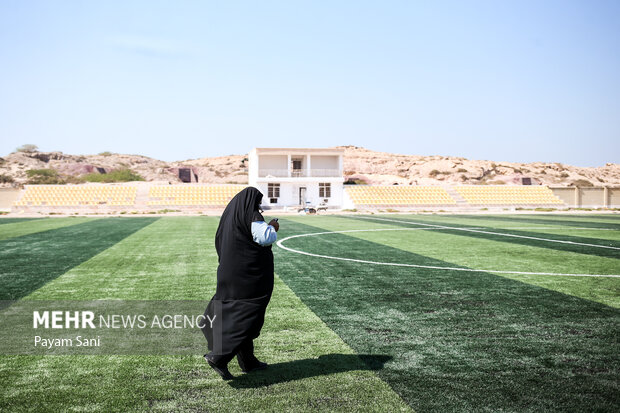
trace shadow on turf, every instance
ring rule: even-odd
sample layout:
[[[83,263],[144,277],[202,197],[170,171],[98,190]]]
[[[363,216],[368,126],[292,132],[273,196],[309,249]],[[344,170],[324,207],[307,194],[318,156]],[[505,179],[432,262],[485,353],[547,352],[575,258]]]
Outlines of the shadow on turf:
[[[267,369],[237,376],[233,380],[229,382],[230,386],[236,388],[255,388],[312,377],[357,370],[378,370],[382,369],[385,363],[393,358],[387,355],[328,354],[320,356],[319,358],[296,360],[288,362],[270,364]]]

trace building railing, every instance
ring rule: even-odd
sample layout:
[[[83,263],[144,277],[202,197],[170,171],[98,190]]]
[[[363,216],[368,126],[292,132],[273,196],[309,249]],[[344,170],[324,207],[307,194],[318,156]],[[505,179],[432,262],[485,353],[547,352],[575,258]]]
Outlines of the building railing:
[[[338,169],[311,169],[310,172],[311,172],[311,176],[316,177],[342,177],[342,172]]]
[[[286,169],[259,169],[259,177],[288,177],[288,170]]]
[[[290,175],[290,176],[295,178],[300,177],[342,177],[342,172],[338,169],[312,169],[309,171],[305,169],[292,169]],[[262,178],[267,177],[289,177],[289,171],[285,169],[259,169],[258,176]]]

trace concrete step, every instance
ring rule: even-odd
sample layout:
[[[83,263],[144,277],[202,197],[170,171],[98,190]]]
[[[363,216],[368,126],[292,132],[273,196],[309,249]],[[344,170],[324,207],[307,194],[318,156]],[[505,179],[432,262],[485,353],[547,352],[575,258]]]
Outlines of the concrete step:
[[[444,188],[449,195],[456,201],[458,207],[459,206],[469,206],[468,202],[452,187],[444,187]]]
[[[150,185],[138,184],[135,201],[135,208],[140,209],[145,209],[149,208],[147,203],[149,199],[149,191]]]

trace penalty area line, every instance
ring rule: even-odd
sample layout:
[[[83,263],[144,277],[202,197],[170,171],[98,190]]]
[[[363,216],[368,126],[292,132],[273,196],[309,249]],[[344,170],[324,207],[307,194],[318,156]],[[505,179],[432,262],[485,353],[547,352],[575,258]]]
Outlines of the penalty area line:
[[[583,243],[571,241],[551,239],[536,237],[512,234],[497,232],[486,231],[470,228],[455,227],[423,223],[412,221],[405,221],[375,217],[360,217],[357,218],[372,220],[377,220],[394,222],[414,225],[418,225],[436,228],[439,229],[445,229],[463,231],[510,237],[527,239],[550,242],[576,245],[609,249],[616,250],[620,250],[620,247],[616,247],[603,245]]]
[[[287,237],[277,241],[276,245],[280,248],[287,251],[303,255],[326,259],[336,260],[368,264],[390,266],[429,269],[438,270],[468,272],[480,272],[501,274],[524,275],[572,276],[577,277],[599,277],[620,278],[620,275],[608,274],[585,274],[563,273],[541,272],[532,272],[484,269],[476,269],[457,267],[434,266],[414,264],[400,263],[382,262],[317,254],[291,248],[283,245],[284,242],[296,238],[334,234],[346,233],[363,232],[394,231],[421,230],[418,228],[382,228],[380,229],[364,229],[320,232],[314,233],[300,234]]]

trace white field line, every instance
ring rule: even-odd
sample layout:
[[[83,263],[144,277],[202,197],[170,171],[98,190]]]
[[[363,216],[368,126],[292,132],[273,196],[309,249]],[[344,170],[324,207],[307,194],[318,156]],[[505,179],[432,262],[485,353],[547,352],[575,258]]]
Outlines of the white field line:
[[[503,229],[510,230],[510,229],[517,230],[542,230],[563,231],[581,230],[598,231],[620,231],[616,229],[610,228],[600,228],[578,227],[569,227],[547,226],[539,226],[535,227],[510,227],[496,228],[499,230],[505,230]],[[483,229],[488,227],[475,227],[471,229]]]
[[[304,255],[327,259],[354,262],[368,264],[392,266],[444,270],[468,272],[482,272],[504,274],[529,275],[573,276],[586,277],[603,277],[620,278],[620,275],[606,274],[583,274],[561,273],[539,272],[528,272],[499,270],[477,269],[454,267],[433,266],[401,263],[380,262],[316,254],[294,249],[283,245],[285,241],[296,238],[332,234],[362,232],[389,231],[402,231],[425,230],[421,228],[383,228],[379,229],[364,229],[335,231],[301,234],[290,236],[277,241],[276,245],[281,248],[288,251]]]
[[[496,235],[509,237],[529,239],[541,241],[551,242],[584,246],[617,250],[620,250],[620,247],[583,243],[561,240],[543,238],[504,233],[479,230],[477,229],[446,226],[431,224],[409,221],[404,221],[385,218],[371,217],[357,217],[363,219],[388,221],[408,224],[426,226],[441,229],[446,229],[462,231]]]

